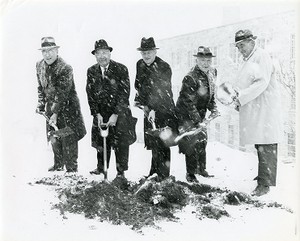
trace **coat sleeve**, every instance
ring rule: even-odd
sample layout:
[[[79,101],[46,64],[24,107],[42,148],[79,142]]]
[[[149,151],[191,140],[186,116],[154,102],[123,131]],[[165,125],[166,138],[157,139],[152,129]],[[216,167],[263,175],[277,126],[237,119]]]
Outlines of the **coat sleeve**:
[[[215,101],[215,94],[213,94],[210,101],[207,106],[207,109],[213,114],[214,114],[219,112]]]
[[[100,113],[100,111],[98,108],[97,100],[96,97],[94,87],[94,83],[95,77],[94,79],[93,71],[90,69],[88,69],[87,74],[87,79],[86,90],[88,101],[88,102],[90,109],[91,115],[95,116],[98,113]]]
[[[115,112],[116,114],[120,114],[124,112],[124,108],[127,108],[128,106],[129,99],[130,93],[130,84],[129,75],[127,67],[123,66],[120,66],[120,70],[121,80],[119,83],[117,91],[117,99],[116,103]]]
[[[160,80],[166,82],[167,86],[167,88],[166,88],[168,93],[166,94],[172,99],[173,99],[172,84],[171,80],[172,76],[172,71],[170,66],[168,65],[167,65],[163,72],[163,78],[164,79]]]
[[[211,113],[211,115],[216,115],[214,114],[219,113],[215,99],[215,97],[216,87],[214,82],[212,82],[211,85],[212,96],[207,106],[207,108]],[[217,74],[217,69],[214,69],[214,74],[216,80]]]
[[[147,86],[143,86],[141,75],[142,70],[139,62],[137,62],[136,68],[136,72],[135,85],[134,85],[137,92],[134,100],[137,104],[138,105],[144,106],[147,105],[147,92],[145,91],[145,87]]]
[[[37,76],[38,84],[37,91],[38,89],[38,103],[37,108],[41,111],[45,111],[45,105],[46,103],[45,98],[45,94],[43,90],[43,87],[42,87],[38,72],[39,70],[39,62],[37,62],[36,67]]]
[[[258,58],[256,63],[248,63],[248,64],[247,68],[251,68],[246,71],[250,71],[250,75],[243,76],[246,78],[250,78],[251,84],[247,88],[239,90],[239,96],[238,98],[241,105],[242,106],[253,100],[263,93],[267,88],[269,84],[271,77],[273,69],[273,66],[272,61],[270,57],[267,53],[263,53]]]
[[[67,65],[64,65],[60,71],[60,73],[58,76],[58,80],[56,86],[56,94],[54,100],[54,102],[51,108],[51,111],[54,113],[58,113],[59,110],[63,103],[64,102],[69,99],[69,95],[72,87],[74,83],[73,76],[73,70],[71,66]]]
[[[181,90],[180,93],[177,103],[177,107],[179,114],[178,113],[179,119],[181,115],[180,112],[186,115],[186,113],[189,117],[193,122],[193,123],[197,123],[201,121],[201,117],[198,111],[196,106],[197,100],[197,95],[196,97],[198,87],[197,84],[191,76],[188,75],[184,77]]]

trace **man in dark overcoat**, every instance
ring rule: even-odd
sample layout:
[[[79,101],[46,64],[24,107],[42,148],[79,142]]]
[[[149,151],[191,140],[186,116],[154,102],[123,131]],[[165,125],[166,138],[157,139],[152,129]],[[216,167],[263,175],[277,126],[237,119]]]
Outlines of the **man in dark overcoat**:
[[[53,135],[48,135],[48,140],[51,140],[52,147],[54,154],[54,166],[48,169],[51,171],[61,171],[66,165],[66,172],[77,172],[78,168],[77,160],[78,156],[78,141],[84,137],[86,133],[86,131],[75,86],[73,78],[73,71],[71,66],[66,63],[58,54],[58,48],[53,37],[44,37],[42,39],[41,48],[43,59],[36,64],[37,77],[38,81],[38,100],[37,113],[44,113],[48,120],[47,125],[47,133],[55,132],[52,125],[56,125],[59,130],[68,129],[67,135],[54,137]]]
[[[171,82],[172,71],[168,63],[167,63],[157,56],[157,49],[153,37],[147,38],[142,38],[141,45],[138,49],[141,53],[142,57],[137,63],[136,68],[136,74],[135,87],[137,91],[135,99],[135,105],[143,109],[144,111],[144,139],[146,148],[152,150],[152,154],[151,167],[149,175],[150,176],[156,173],[159,179],[163,179],[169,176],[170,168],[170,148],[164,145],[160,138],[150,133],[155,124],[155,128],[161,128],[169,126],[175,130],[177,129],[175,114],[175,105],[173,100],[173,96]]]
[[[107,139],[107,165],[108,167],[112,148],[114,149],[116,157],[117,172],[117,176],[124,177],[124,173],[128,168],[129,147],[136,140],[135,125],[137,119],[133,117],[129,104],[130,86],[129,76],[127,67],[120,63],[111,60],[111,52],[113,48],[109,46],[105,40],[101,39],[95,42],[95,47],[92,53],[96,57],[97,63],[90,67],[87,72],[87,81],[86,90],[91,113],[93,115],[92,138],[92,146],[97,149],[97,157],[98,163],[96,169],[89,173],[97,175],[104,173],[103,142],[103,138],[100,134],[100,129],[104,125],[109,128],[109,133]]]
[[[198,181],[195,175],[196,172],[205,177],[211,176],[206,172],[206,156],[207,134],[206,127],[207,123],[206,114],[208,109],[211,113],[210,116],[217,116],[218,112],[215,100],[215,86],[214,82],[217,74],[217,70],[211,67],[213,54],[211,53],[210,49],[202,46],[198,47],[198,53],[195,55],[197,64],[191,70],[183,79],[182,86],[176,105],[176,111],[178,119],[179,131],[184,131],[191,128],[204,128],[198,134],[183,138],[179,143],[179,151],[185,154],[187,174],[186,177],[188,182],[198,182]]]

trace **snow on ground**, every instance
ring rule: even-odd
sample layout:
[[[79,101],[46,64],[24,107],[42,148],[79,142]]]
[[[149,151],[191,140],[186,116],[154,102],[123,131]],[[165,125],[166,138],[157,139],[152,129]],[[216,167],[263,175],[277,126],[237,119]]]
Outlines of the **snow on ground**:
[[[217,220],[208,218],[200,220],[195,217],[192,206],[188,206],[175,215],[181,218],[178,223],[164,221],[159,223],[161,229],[143,228],[143,235],[132,230],[128,227],[123,225],[112,225],[108,223],[86,218],[82,215],[66,214],[64,218],[57,209],[51,209],[52,205],[58,201],[56,192],[44,185],[36,185],[35,181],[47,176],[55,175],[46,171],[52,164],[52,152],[46,141],[42,131],[23,130],[22,134],[16,131],[6,138],[4,145],[4,154],[5,164],[2,171],[2,228],[0,240],[7,241],[46,241],[117,240],[164,240],[205,240],[236,241],[297,240],[296,229],[296,213],[291,213],[279,208],[257,208],[244,205],[234,206],[226,205],[226,209],[231,216]],[[199,182],[219,187],[249,193],[254,189],[256,184],[253,180],[257,173],[257,159],[253,153],[245,153],[230,148],[219,143],[209,143],[207,149],[207,168],[210,174],[215,174],[214,178],[205,178],[198,176]],[[270,193],[258,199],[264,201],[276,201],[295,211],[297,207],[296,182],[296,170],[294,162],[286,163],[279,161],[278,170],[278,187],[272,187]],[[144,175],[149,173],[151,152],[144,149],[142,143],[135,143],[131,148],[129,167],[126,176],[131,181],[136,181]],[[90,145],[89,133],[80,143],[79,152],[79,174],[91,180],[101,181],[102,177],[89,175],[89,171],[96,167],[96,152]],[[177,180],[185,181],[185,165],[184,156],[178,153],[178,147],[172,147],[172,153],[171,174],[175,176]],[[107,179],[111,180],[116,176],[114,155],[113,154]],[[12,144],[19,148],[12,148]],[[60,176],[65,172],[59,172]]]

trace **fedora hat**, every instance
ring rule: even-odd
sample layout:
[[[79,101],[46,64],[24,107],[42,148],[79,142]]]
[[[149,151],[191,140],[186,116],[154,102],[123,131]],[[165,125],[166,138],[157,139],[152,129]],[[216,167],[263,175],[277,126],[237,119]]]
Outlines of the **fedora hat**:
[[[140,51],[145,51],[149,50],[160,49],[156,47],[155,42],[153,38],[153,37],[148,38],[148,39],[144,37],[143,37],[141,41],[141,46],[138,48],[136,49]]]
[[[210,48],[202,46],[201,45],[198,49],[198,51],[196,55],[194,55],[192,56],[199,57],[215,57],[212,53],[210,49]]]
[[[250,39],[254,40],[258,37],[256,36],[254,36],[250,30],[246,29],[244,30],[240,30],[236,32],[235,37],[235,44],[239,43],[240,42],[250,38]]]
[[[41,40],[41,48],[38,50],[45,50],[54,48],[58,48],[61,46],[57,46],[53,37],[43,37]]]
[[[112,47],[108,46],[107,42],[103,39],[99,39],[101,40],[96,41],[94,47],[94,49],[91,53],[94,55],[97,50],[100,49],[107,49],[111,52],[113,49]]]

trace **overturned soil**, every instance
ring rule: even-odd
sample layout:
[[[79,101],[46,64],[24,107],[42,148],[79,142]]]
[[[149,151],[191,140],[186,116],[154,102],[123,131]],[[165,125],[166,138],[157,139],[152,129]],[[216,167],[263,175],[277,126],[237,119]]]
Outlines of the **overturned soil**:
[[[247,209],[252,207],[259,208],[268,207],[281,208],[292,213],[292,211],[275,202],[271,203],[264,203],[259,201],[244,193],[222,189],[203,184],[189,184],[184,182],[176,181],[174,177],[170,177],[158,183],[155,179],[142,179],[137,183],[129,182],[126,178],[118,177],[111,182],[103,181],[99,182],[93,181],[89,181],[81,175],[64,176],[55,175],[52,177],[46,177],[35,182],[37,184],[43,184],[55,189],[58,195],[58,202],[52,206],[54,209],[58,209],[63,217],[67,219],[67,212],[72,213],[81,214],[88,218],[97,219],[102,222],[105,221],[115,224],[124,224],[137,231],[141,231],[143,227],[148,226],[159,228],[157,223],[161,220],[176,221],[180,220],[175,214],[188,205],[195,207],[194,212],[196,217],[200,219],[208,218],[217,219],[230,216],[226,210],[226,205],[248,205]]]

